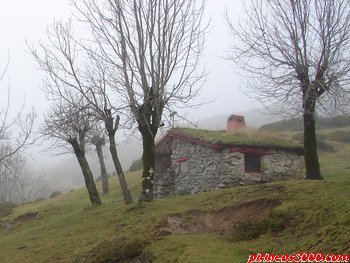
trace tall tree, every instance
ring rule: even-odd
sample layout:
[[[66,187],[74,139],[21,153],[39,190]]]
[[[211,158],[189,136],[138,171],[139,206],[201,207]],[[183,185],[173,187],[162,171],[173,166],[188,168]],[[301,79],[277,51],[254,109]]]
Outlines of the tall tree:
[[[232,55],[230,59],[244,69],[249,79],[246,93],[256,98],[271,109],[271,105],[281,105],[283,110],[288,112],[296,108],[303,113],[304,131],[304,153],[306,169],[306,179],[322,179],[319,164],[316,145],[315,118],[317,107],[329,110],[332,106],[339,107],[348,103],[350,68],[350,0],[327,0],[323,1],[309,0],[252,0],[250,8],[246,9],[246,18],[237,25],[227,20],[233,36]]]
[[[143,164],[141,201],[153,200],[153,187],[155,160],[155,139],[163,114],[173,112],[175,107],[187,105],[198,94],[200,85],[205,75],[203,71],[199,70],[199,59],[203,48],[205,31],[206,27],[202,25],[204,1],[188,0],[152,0],[146,1],[130,0],[107,0],[103,1],[91,0],[75,0],[75,5],[82,16],[82,20],[90,26],[94,39],[92,40],[99,45],[99,50],[95,51],[95,56],[107,63],[109,83],[117,94],[122,95],[129,106],[142,138],[143,146]]]

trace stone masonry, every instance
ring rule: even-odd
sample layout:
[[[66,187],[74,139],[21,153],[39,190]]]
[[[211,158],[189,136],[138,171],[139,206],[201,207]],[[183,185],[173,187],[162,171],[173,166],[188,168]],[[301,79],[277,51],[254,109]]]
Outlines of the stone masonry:
[[[252,184],[301,178],[303,177],[302,170],[302,162],[300,157],[297,153],[283,149],[265,149],[268,153],[260,156],[261,168],[261,172],[245,172],[244,161],[244,153],[238,152],[231,152],[228,148],[221,151],[217,151],[211,147],[173,138],[171,145],[172,152],[166,172],[156,172],[155,193],[160,197],[170,195],[180,195],[208,191],[219,188],[223,188],[235,185],[239,185]],[[185,161],[178,162],[180,158],[185,158]]]

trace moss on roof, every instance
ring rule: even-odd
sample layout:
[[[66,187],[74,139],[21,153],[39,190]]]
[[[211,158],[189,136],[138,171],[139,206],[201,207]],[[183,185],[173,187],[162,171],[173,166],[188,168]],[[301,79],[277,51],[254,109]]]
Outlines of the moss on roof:
[[[249,129],[242,129],[234,133],[229,133],[225,131],[219,131],[199,129],[185,128],[174,128],[169,131],[174,134],[204,141],[212,143],[225,144],[230,144],[240,146],[240,145],[259,146],[272,147],[295,148],[301,148],[301,145],[292,141],[281,138],[278,134],[273,133],[269,132],[269,133],[257,130]]]

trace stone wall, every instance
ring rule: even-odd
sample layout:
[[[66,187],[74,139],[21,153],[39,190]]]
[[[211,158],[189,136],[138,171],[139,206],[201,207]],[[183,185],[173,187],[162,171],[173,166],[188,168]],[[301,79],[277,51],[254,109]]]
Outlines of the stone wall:
[[[175,194],[175,176],[174,171],[171,170],[171,154],[164,154],[156,153],[155,173],[154,190],[155,197],[159,197],[172,195]]]
[[[281,150],[270,150],[268,155],[263,156],[261,160],[262,176],[264,180],[271,181],[276,181],[292,179],[300,179],[304,177],[303,169],[304,165],[303,164],[303,160],[300,156],[295,153]]]
[[[207,146],[196,144],[192,144],[188,142],[174,139],[172,145],[173,153],[171,157],[172,159],[172,168],[175,172],[175,194],[183,194],[209,191],[219,187],[223,187],[239,183],[240,179],[244,176],[243,168],[244,164],[243,155],[239,153],[229,153],[227,149],[220,153]],[[188,173],[178,173],[178,168],[179,164],[175,160],[182,157],[188,157],[188,165],[187,163]]]
[[[172,146],[171,165],[167,172],[162,174],[158,174],[158,182],[155,182],[159,189],[154,191],[160,196],[170,195],[173,194],[178,195],[208,191],[219,188],[223,188],[235,185],[253,184],[265,182],[285,180],[302,177],[301,159],[296,153],[279,150],[269,150],[269,154],[261,157],[261,173],[246,173],[244,167],[244,154],[239,152],[230,153],[229,149],[226,149],[222,152],[218,152],[214,149],[208,146],[198,144],[194,144],[183,140],[173,139]],[[175,160],[184,157],[188,158],[188,160],[180,163]],[[184,168],[188,169],[179,169],[180,164]],[[168,186],[170,188],[165,191]]]

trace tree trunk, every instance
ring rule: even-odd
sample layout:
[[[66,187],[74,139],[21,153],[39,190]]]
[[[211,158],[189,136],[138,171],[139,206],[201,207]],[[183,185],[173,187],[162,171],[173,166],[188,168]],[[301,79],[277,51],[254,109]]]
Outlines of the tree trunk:
[[[303,117],[304,121],[304,154],[306,169],[306,179],[312,179],[316,180],[319,179],[323,179],[320,172],[320,168],[318,158],[317,148],[316,131],[315,126],[314,109],[307,109],[304,113]]]
[[[85,183],[89,196],[90,200],[93,205],[100,205],[101,201],[94,181],[93,175],[90,168],[87,160],[85,154],[84,150],[81,149],[76,139],[72,139],[74,140],[70,140],[70,142],[73,147],[84,177]]]
[[[139,201],[151,201],[154,199],[153,190],[154,182],[155,160],[155,141],[154,136],[151,135],[148,130],[144,131],[142,130],[143,149],[143,153],[142,157],[143,161],[142,186],[142,190],[141,194],[139,198]]]
[[[116,148],[115,137],[113,133],[108,132],[109,139],[110,145],[110,150],[112,158],[118,177],[119,181],[122,191],[125,203],[128,204],[133,202],[131,194],[128,188],[124,173],[120,162],[118,156]]]
[[[102,185],[102,189],[104,194],[108,194],[109,192],[109,186],[107,172],[104,160],[103,152],[102,148],[102,144],[96,144],[96,151],[98,156],[101,172]]]

